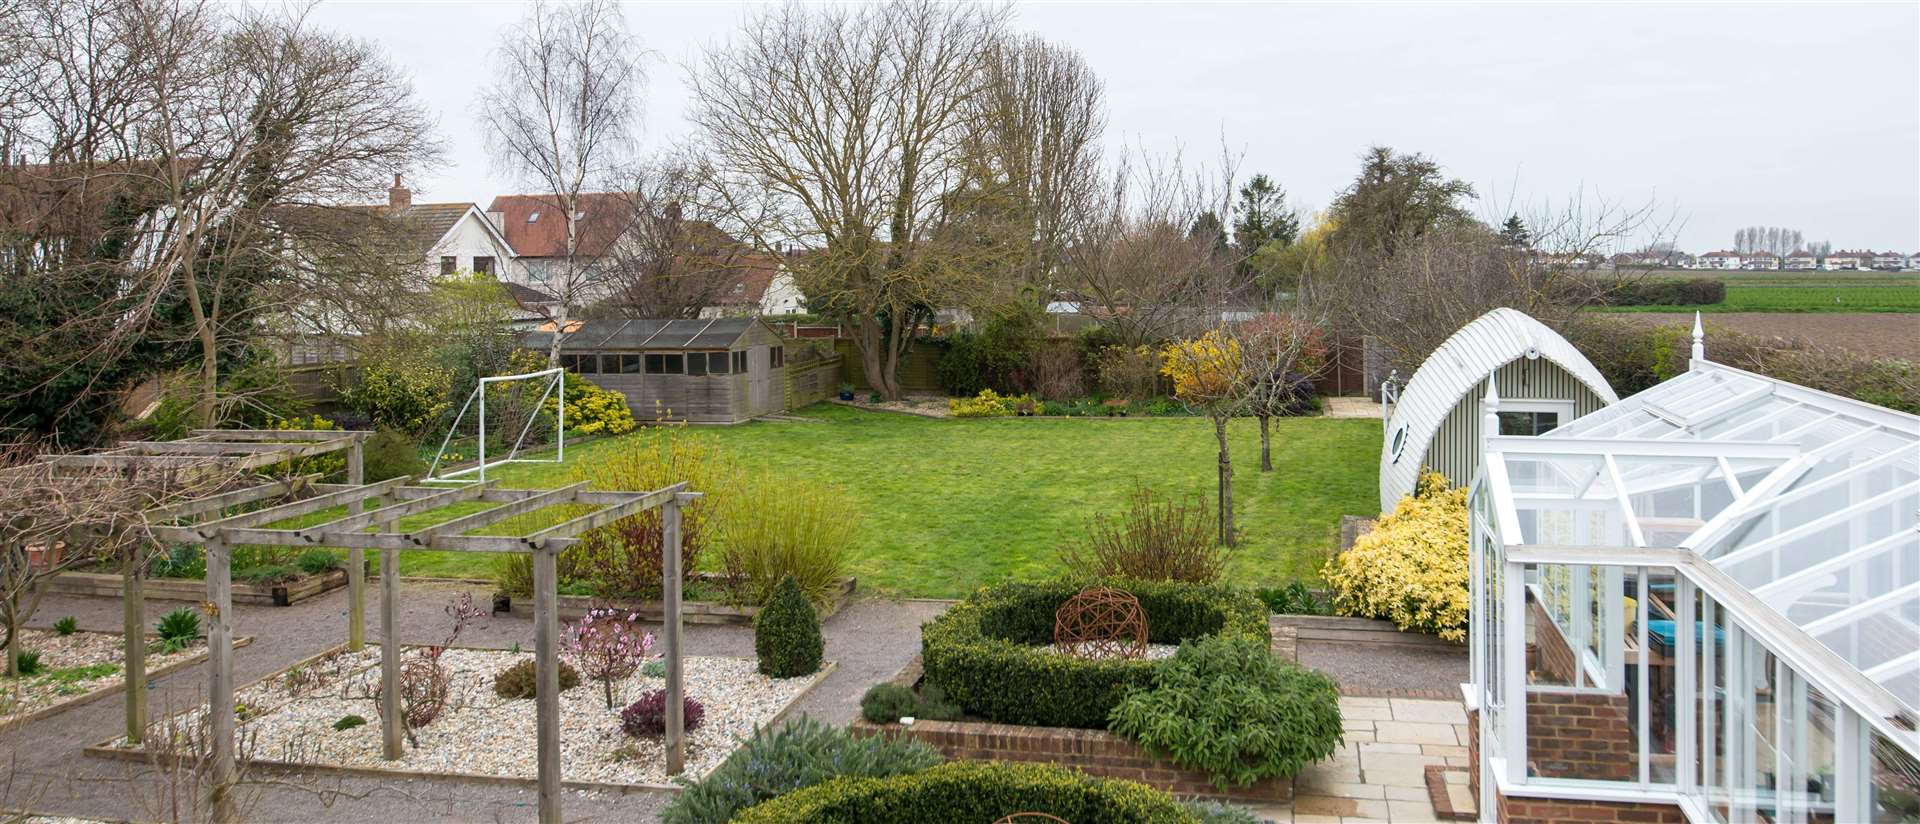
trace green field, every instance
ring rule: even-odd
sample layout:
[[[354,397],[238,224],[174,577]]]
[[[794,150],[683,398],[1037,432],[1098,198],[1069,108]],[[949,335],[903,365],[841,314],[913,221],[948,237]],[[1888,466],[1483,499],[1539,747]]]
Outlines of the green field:
[[[746,466],[835,483],[858,504],[863,513],[851,563],[864,591],[911,597],[956,597],[981,584],[1006,578],[1038,578],[1059,572],[1056,547],[1078,534],[1088,516],[1117,509],[1136,480],[1166,491],[1211,496],[1214,488],[1214,441],[1205,419],[1019,419],[939,420],[820,404],[801,413],[826,423],[757,422],[733,427],[671,430],[670,437],[713,437]],[[1341,514],[1371,514],[1377,510],[1377,460],[1382,429],[1375,419],[1281,419],[1273,422],[1276,472],[1258,472],[1258,439],[1254,421],[1236,421],[1231,430],[1236,468],[1236,513],[1244,538],[1230,575],[1240,584],[1267,585],[1313,575],[1334,547]],[[569,448],[566,466],[521,464],[488,471],[506,486],[551,487],[567,481],[574,468],[654,433],[641,433]],[[489,578],[490,560],[456,553],[404,553],[402,574]]]
[[[1790,312],[1899,313],[1920,312],[1920,278],[1836,278],[1816,273],[1794,273],[1805,276],[1798,279],[1727,279],[1727,293],[1723,303],[1692,306],[1632,306],[1606,307],[1600,311],[1619,312]]]

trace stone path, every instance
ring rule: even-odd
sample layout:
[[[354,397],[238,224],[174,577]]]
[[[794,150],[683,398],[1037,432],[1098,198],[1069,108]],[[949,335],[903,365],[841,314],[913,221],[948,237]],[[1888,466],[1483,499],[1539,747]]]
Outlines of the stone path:
[[[1377,401],[1366,397],[1325,397],[1323,415],[1330,418],[1362,418],[1379,419],[1381,415],[1381,407]]]
[[[1350,824],[1354,822],[1437,822],[1425,775],[1428,765],[1464,769],[1468,766],[1466,717],[1460,701],[1358,697],[1342,697],[1341,704],[1347,740],[1333,759],[1308,767],[1295,779],[1295,797],[1291,805],[1272,805],[1253,808],[1257,815],[1285,824]],[[1466,804],[1463,772],[1458,793]]]

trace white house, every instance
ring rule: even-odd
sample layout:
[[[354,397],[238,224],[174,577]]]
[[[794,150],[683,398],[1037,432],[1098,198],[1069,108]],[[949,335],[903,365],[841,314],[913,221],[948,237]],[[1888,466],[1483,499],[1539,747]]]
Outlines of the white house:
[[[411,192],[396,173],[386,207],[357,207],[381,210],[386,217],[398,224],[399,240],[421,256],[419,266],[423,279],[466,271],[508,279],[515,267],[515,256],[505,237],[476,204],[469,202],[413,203]]]
[[[789,268],[783,263],[772,277],[761,298],[760,314],[769,316],[803,314],[807,312],[806,298],[797,285]]]
[[[1920,252],[1917,252],[1907,257],[1907,261],[1906,268],[1910,270],[1920,270]]]
[[[706,318],[759,315],[768,316],[804,314],[807,310],[805,297],[796,285],[790,269],[786,264],[764,256],[746,256],[729,268],[737,274],[730,288],[717,297],[713,305],[703,307],[699,316]]]
[[[1898,252],[1888,251],[1874,254],[1872,258],[1872,268],[1876,270],[1889,271],[1898,271],[1906,266],[1906,257]]]
[[[1795,251],[1785,259],[1785,269],[1802,271],[1819,269],[1819,258],[1809,251]]]
[[[1870,268],[1871,254],[1866,252],[1841,251],[1829,253],[1825,259],[1823,268],[1828,271],[1851,270],[1861,270]]]
[[[1741,258],[1741,268],[1748,270],[1777,270],[1781,268],[1781,261],[1780,257],[1771,253],[1762,251],[1758,251],[1745,254]]]
[[[1729,251],[1716,251],[1701,255],[1698,260],[1700,268],[1726,270],[1735,270],[1741,268],[1743,259],[1740,253]]]

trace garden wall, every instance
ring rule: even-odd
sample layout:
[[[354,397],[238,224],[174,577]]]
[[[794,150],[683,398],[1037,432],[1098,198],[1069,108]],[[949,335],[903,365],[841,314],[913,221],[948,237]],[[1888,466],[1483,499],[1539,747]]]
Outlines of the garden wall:
[[[932,746],[950,758],[1052,764],[1081,769],[1088,774],[1137,781],[1175,794],[1264,802],[1292,800],[1294,786],[1291,778],[1268,778],[1247,787],[1235,787],[1224,791],[1214,785],[1208,773],[1184,768],[1153,755],[1131,740],[1103,730],[1024,726],[984,722],[919,720],[910,725],[872,723],[856,718],[848,729],[857,736],[888,735],[915,738]],[[891,681],[912,688],[922,679],[921,659],[917,655]]]
[[[1610,802],[1519,796],[1510,797],[1496,792],[1496,803],[1493,819],[1501,824],[1612,824],[1616,822],[1636,822],[1646,824],[1685,824],[1688,820],[1677,805],[1640,802]],[[1477,799],[1480,794],[1481,768],[1478,710],[1470,710],[1468,714],[1469,748],[1469,788]],[[1536,746],[1530,735],[1529,748]]]
[[[304,575],[286,582],[271,584],[254,584],[235,581],[230,585],[233,603],[287,606],[348,586],[346,570],[336,569],[320,575]],[[60,594],[99,597],[122,597],[125,577],[119,573],[91,573],[70,571],[51,578],[47,591]],[[146,599],[203,602],[207,597],[207,586],[204,580],[186,579],[146,578],[141,588]]]

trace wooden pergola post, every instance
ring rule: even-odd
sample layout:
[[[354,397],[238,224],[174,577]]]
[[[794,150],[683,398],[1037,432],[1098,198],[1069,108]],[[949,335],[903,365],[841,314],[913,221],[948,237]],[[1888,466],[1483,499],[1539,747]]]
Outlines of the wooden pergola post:
[[[662,505],[663,632],[667,659],[665,734],[665,773],[670,776],[681,774],[685,769],[684,702],[681,621],[682,576],[681,563],[682,523],[681,499],[690,497],[683,493]]]
[[[230,548],[224,540],[216,536],[205,541],[206,573],[208,601],[205,606],[209,620],[208,635],[210,676],[209,715],[212,767],[208,802],[211,820],[216,824],[229,824],[239,819],[233,793],[236,776],[235,705],[233,670]]]
[[[558,635],[557,598],[557,553],[543,542],[532,551],[536,676],[536,757],[538,780],[539,821],[543,824],[560,824],[561,764],[560,744]]]
[[[146,644],[144,638],[144,548],[136,548],[128,554],[123,572],[123,671],[125,687],[125,713],[126,735],[129,742],[136,745],[143,742],[147,711],[147,679],[145,665]]]
[[[381,609],[382,652],[381,659],[381,691],[380,709],[382,724],[383,757],[388,760],[400,759],[403,754],[403,722],[401,715],[400,641],[398,623],[399,582],[397,549],[382,549],[380,553],[382,598]]]
[[[366,595],[366,555],[363,547],[351,547],[347,564],[349,599],[347,650],[359,652],[364,646]],[[363,439],[356,439],[348,451],[347,484],[358,487],[364,484],[364,466]],[[362,514],[362,503],[358,499],[348,503],[348,512],[350,516]]]

